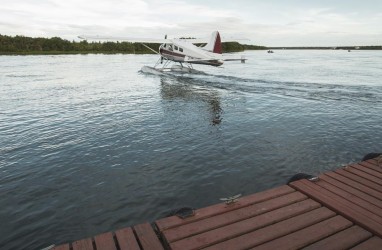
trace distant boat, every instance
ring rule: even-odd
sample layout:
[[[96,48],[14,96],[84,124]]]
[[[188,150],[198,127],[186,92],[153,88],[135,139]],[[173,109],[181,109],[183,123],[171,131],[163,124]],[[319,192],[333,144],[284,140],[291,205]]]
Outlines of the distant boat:
[[[268,50],[267,53],[275,53],[271,50]]]

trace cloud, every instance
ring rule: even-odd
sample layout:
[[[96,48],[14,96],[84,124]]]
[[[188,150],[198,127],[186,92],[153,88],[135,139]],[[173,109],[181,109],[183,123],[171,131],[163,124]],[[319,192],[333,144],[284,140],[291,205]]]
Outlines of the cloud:
[[[58,36],[68,39],[74,39],[81,34],[114,36],[161,37],[165,34],[176,36],[193,36],[198,37],[205,36],[216,30],[221,31],[222,35],[246,37],[251,38],[251,43],[256,44],[275,46],[292,46],[296,45],[315,46],[319,45],[328,46],[351,43],[364,44],[371,43],[376,44],[381,43],[380,24],[382,20],[382,15],[381,11],[371,9],[365,14],[358,8],[350,9],[346,12],[340,9],[338,4],[323,6],[317,6],[310,3],[299,4],[274,1],[267,2],[253,1],[243,1],[237,4],[222,1],[218,3],[205,2],[165,0],[160,1],[146,0],[112,0],[108,1],[96,0],[68,0],[64,1],[58,0],[7,0],[0,7],[0,27],[3,34],[14,35],[43,36],[47,37]]]

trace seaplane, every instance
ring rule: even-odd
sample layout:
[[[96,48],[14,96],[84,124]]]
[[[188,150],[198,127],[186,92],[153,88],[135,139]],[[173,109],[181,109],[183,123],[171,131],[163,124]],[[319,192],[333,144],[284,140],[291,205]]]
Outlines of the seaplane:
[[[218,67],[223,65],[227,61],[239,61],[244,64],[247,59],[243,56],[239,58],[227,58],[222,55],[222,40],[218,31],[214,31],[211,35],[208,41],[206,39],[186,38],[177,38],[167,39],[167,35],[165,35],[164,39],[148,39],[126,38],[111,38],[95,36],[92,37],[88,36],[79,36],[80,39],[89,40],[107,40],[124,41],[140,43],[148,49],[160,56],[158,60],[153,67],[147,66],[143,66],[141,70],[144,72],[153,73],[179,72],[184,73],[197,73],[201,72],[193,68],[193,64],[198,64]],[[149,43],[160,43],[158,51],[156,51],[147,45]],[[228,42],[242,40],[248,40],[246,39],[226,39],[223,41]]]

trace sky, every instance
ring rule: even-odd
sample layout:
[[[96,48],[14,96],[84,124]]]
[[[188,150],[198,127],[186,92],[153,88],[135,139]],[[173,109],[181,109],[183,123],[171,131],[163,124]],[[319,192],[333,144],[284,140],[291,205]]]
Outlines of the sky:
[[[166,33],[170,37],[194,37],[201,38],[209,36],[214,30],[218,30],[223,37],[248,38],[249,40],[242,43],[269,46],[321,46],[382,45],[382,1],[378,0],[353,1],[349,0],[323,0],[319,1],[297,0],[270,0],[266,1],[252,0],[238,0],[232,1],[214,0],[77,0],[0,0],[0,35],[21,35],[35,37],[52,37],[56,36],[70,40],[77,40],[77,35],[94,35],[116,37],[163,38]]]

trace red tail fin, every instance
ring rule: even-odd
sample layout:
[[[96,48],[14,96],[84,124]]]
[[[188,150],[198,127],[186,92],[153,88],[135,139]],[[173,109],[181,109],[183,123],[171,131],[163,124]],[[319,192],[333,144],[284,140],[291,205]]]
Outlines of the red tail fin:
[[[216,31],[212,33],[209,43],[204,47],[204,49],[210,51],[214,53],[222,54],[222,47],[220,35],[218,31]]]

